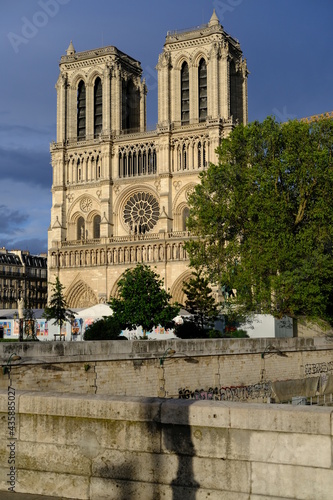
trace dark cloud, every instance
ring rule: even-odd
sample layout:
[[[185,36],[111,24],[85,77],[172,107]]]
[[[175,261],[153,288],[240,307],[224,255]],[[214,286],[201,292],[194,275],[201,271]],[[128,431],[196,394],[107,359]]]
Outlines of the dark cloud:
[[[10,179],[16,181],[34,185],[39,185],[43,187],[51,187],[52,181],[52,171],[50,163],[50,154],[46,151],[33,151],[25,149],[13,150],[7,150],[0,146],[0,170],[2,179]]]
[[[25,138],[33,136],[36,138],[39,138],[45,136],[49,140],[50,136],[54,134],[54,130],[55,126],[48,125],[48,128],[41,128],[31,127],[20,125],[15,124],[15,125],[0,123],[0,133],[5,133],[9,134],[21,135],[25,137]],[[0,111],[0,116],[8,114],[8,111]]]
[[[47,239],[40,239],[34,238],[32,239],[12,240],[8,240],[5,246],[9,250],[14,249],[27,250],[33,255],[38,255],[42,253],[47,253]]]
[[[21,227],[28,221],[29,217],[28,215],[17,210],[13,210],[5,205],[0,205],[0,235],[11,235],[16,233],[19,227]]]

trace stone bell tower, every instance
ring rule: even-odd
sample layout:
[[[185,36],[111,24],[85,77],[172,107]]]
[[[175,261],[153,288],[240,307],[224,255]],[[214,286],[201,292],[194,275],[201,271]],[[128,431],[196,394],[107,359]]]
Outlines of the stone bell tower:
[[[184,299],[183,284],[191,274],[185,243],[192,237],[187,230],[188,196],[199,181],[199,173],[218,160],[215,151],[222,138],[227,136],[237,123],[247,123],[247,67],[238,41],[225,32],[214,12],[208,24],[186,30],[168,31],[163,50],[158,59],[158,123],[155,130],[146,132],[146,87],[139,62],[112,46],[76,53],[72,41],[60,61],[60,72],[57,84],[57,139],[51,146],[53,175],[51,221],[49,232],[49,277],[58,276],[65,289],[69,307],[85,307],[107,300],[116,293],[118,281],[126,269],[142,262],[155,267],[175,300],[182,303]]]

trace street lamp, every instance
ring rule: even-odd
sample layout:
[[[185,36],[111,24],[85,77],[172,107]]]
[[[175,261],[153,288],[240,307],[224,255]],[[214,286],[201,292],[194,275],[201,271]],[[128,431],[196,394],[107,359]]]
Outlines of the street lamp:
[[[2,369],[4,375],[8,373],[9,375],[11,367],[11,362],[13,361],[17,361],[21,359],[22,358],[15,353],[11,353],[11,354],[8,359],[6,365],[3,365]]]
[[[177,352],[170,347],[166,349],[166,350],[163,354],[161,358],[159,358],[160,366],[163,366],[164,364],[164,362],[168,355],[171,356],[175,354]]]

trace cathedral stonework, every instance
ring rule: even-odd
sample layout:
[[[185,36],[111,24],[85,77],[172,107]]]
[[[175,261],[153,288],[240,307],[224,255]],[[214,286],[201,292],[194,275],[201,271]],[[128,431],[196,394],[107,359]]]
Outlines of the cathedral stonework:
[[[146,131],[146,100],[147,90],[140,63],[112,46],[84,52],[76,52],[72,42],[60,62],[60,73],[57,83],[57,139],[51,146],[53,175],[51,221],[48,237],[48,268],[50,282],[56,275],[65,287],[69,307],[85,307],[106,301],[117,292],[117,284],[125,270],[141,262],[153,266],[164,280],[164,285],[176,301],[183,302],[182,285],[190,276],[185,244],[191,238],[187,230],[188,196],[199,181],[199,173],[217,159],[215,151],[222,138],[227,136],[237,123],[247,123],[247,66],[238,41],[225,32],[214,12],[208,24],[188,30],[168,32],[163,51],[158,60],[158,123],[155,131]]]

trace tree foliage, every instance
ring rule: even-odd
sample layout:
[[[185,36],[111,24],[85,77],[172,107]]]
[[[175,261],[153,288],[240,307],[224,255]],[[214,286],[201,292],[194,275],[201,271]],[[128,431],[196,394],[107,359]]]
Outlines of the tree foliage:
[[[183,291],[186,295],[185,308],[193,317],[194,322],[202,329],[208,328],[213,326],[214,322],[218,315],[219,311],[214,297],[212,294],[212,290],[209,284],[208,278],[204,276],[202,271],[198,270],[193,272],[192,276],[188,282],[184,283],[183,287]]]
[[[269,117],[262,123],[255,122],[246,126],[238,125],[218,149],[219,161],[218,165],[211,164],[207,170],[201,174],[201,183],[197,186],[190,199],[191,210],[188,225],[193,234],[199,237],[197,241],[192,241],[188,248],[192,264],[206,271],[211,281],[227,288],[237,290],[235,302],[245,311],[272,313],[277,317],[288,315],[295,317],[324,318],[332,320],[333,274],[332,243],[333,239],[333,125],[332,120],[322,119],[311,123],[295,121],[280,124]]]
[[[52,293],[51,297],[49,301],[49,305],[45,307],[43,317],[48,320],[53,320],[55,324],[60,326],[60,330],[61,332],[62,325],[68,321],[70,322],[73,320],[74,316],[73,312],[67,308],[67,304],[64,295],[64,286],[60,282],[58,277],[56,277],[55,283],[51,283],[52,287]]]
[[[84,340],[111,340],[118,339],[121,333],[122,329],[118,320],[113,316],[108,316],[93,322],[92,324],[87,327],[84,333]]]
[[[179,312],[179,306],[170,304],[171,295],[163,289],[163,281],[148,265],[138,264],[135,268],[127,269],[118,284],[118,288],[119,298],[111,298],[110,303],[114,316],[120,323],[123,329],[133,329],[141,326],[145,333],[160,325],[166,328],[173,326],[172,320]]]

